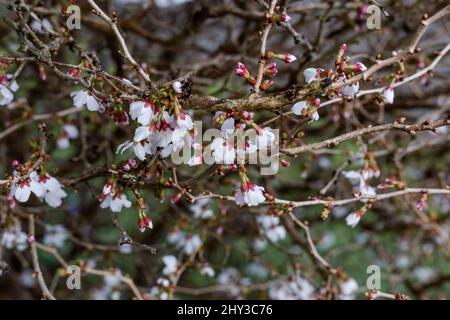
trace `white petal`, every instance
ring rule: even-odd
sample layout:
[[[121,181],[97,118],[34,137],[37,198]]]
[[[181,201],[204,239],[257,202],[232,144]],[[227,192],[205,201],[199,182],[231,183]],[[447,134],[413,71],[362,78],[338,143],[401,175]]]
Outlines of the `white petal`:
[[[26,185],[22,186],[20,186],[16,188],[14,196],[18,202],[25,202],[29,199],[31,192],[30,186]]]
[[[223,123],[221,127],[222,136],[226,138],[235,131],[235,122],[234,118],[227,118]]]
[[[14,96],[13,94],[9,89],[2,85],[0,85],[0,105],[7,105],[12,102],[13,98],[14,100]]]
[[[150,131],[148,126],[142,126],[138,128],[137,128],[135,132],[134,141],[139,142],[145,139],[150,136]]]
[[[65,124],[63,128],[67,135],[70,139],[74,139],[78,138],[79,132],[76,126],[75,126],[71,124]]]
[[[142,161],[144,161],[146,158],[146,151],[144,147],[141,143],[136,143],[133,149],[136,156],[137,157]]]
[[[101,107],[99,103],[96,98],[90,95],[88,95],[86,99],[86,101],[87,107],[89,111],[98,111],[100,108]]]
[[[71,92],[70,96],[72,97],[74,106],[78,108],[82,108],[86,103],[88,94],[87,93],[86,91],[74,91],[76,92]]]
[[[44,195],[45,190],[44,189],[41,183],[37,182],[38,181],[31,180],[30,183],[30,188],[33,193],[39,198],[42,198]]]
[[[385,89],[383,93],[385,101],[388,104],[392,104],[394,100],[394,90],[391,88],[389,87]]]
[[[143,110],[145,106],[145,102],[141,101],[136,101],[138,102],[132,102],[130,105],[130,115],[133,120],[135,120],[141,115]]]
[[[302,115],[303,110],[308,108],[307,102],[303,101],[298,101],[300,102],[295,103],[292,108],[291,110],[294,114],[298,115]]]

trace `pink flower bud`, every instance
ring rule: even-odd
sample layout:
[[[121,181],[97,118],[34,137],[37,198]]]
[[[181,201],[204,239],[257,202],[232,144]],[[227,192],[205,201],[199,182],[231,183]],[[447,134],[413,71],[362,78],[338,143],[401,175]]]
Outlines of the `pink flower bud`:
[[[355,71],[358,72],[363,72],[367,70],[367,67],[363,64],[359,62],[355,64]]]
[[[151,229],[153,228],[153,223],[151,219],[147,216],[144,214],[143,216],[139,218],[138,223],[138,227],[141,232],[144,232],[146,228]]]
[[[290,63],[295,61],[298,59],[293,55],[289,54],[285,54],[284,56],[283,54],[282,60],[286,63]]]
[[[171,198],[171,203],[175,204],[176,203],[180,200],[182,195],[181,193],[178,193]]]
[[[277,75],[278,71],[276,65],[276,63],[275,62],[271,62],[267,67],[266,70],[267,73],[273,76]]]
[[[273,84],[275,82],[272,80],[267,79],[265,80],[264,80],[260,87],[261,90],[264,91],[268,90]]]
[[[425,203],[424,199],[419,199],[416,203],[416,207],[419,211],[423,211],[425,206]]]
[[[76,78],[80,77],[80,70],[75,68],[74,68],[70,70],[69,70],[67,74],[72,77],[78,77]]]
[[[292,18],[288,15],[286,13],[282,13],[280,16],[280,20],[283,22],[289,22]]]
[[[290,166],[290,162],[284,159],[280,159],[282,160],[280,161],[282,166],[284,167],[288,167]]]
[[[316,100],[315,98],[313,102],[314,106],[316,106],[318,109],[320,106],[321,102],[319,98],[316,98]]]
[[[128,164],[133,167],[136,165],[136,160],[134,159],[128,159]]]
[[[8,195],[7,199],[8,201],[9,206],[12,210],[13,209],[16,207],[16,202],[13,195]]]
[[[239,62],[238,62],[236,66],[235,71],[238,76],[242,78],[249,78],[250,76],[249,72],[247,68],[243,63]]]
[[[14,168],[16,168],[20,166],[20,162],[17,160],[13,160],[12,164]]]

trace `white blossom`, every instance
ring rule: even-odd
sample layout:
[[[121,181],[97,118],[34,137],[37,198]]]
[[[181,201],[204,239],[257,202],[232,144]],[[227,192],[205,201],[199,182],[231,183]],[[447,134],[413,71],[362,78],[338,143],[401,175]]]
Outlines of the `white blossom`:
[[[208,205],[209,201],[210,200],[206,198],[204,199],[200,199],[190,206],[190,210],[193,212],[193,216],[196,218],[204,219],[208,219],[214,216],[214,212]]]
[[[53,246],[59,248],[63,247],[65,240],[69,238],[69,234],[66,228],[62,225],[48,225],[45,229],[45,234],[43,240],[44,244],[51,246]]]
[[[14,80],[12,80],[14,75],[10,74],[5,75],[7,76],[1,76],[0,81],[0,106],[8,105],[12,102],[14,98],[14,94],[13,93],[17,91],[19,87],[18,83]]]
[[[183,245],[183,249],[186,254],[189,255],[190,255],[195,252],[200,248],[202,243],[200,237],[196,234],[192,235],[189,235],[185,237],[185,241]]]
[[[308,110],[310,107],[306,101],[299,101],[292,106],[291,111],[296,115],[305,115],[305,114]],[[319,115],[317,111],[316,111],[311,115],[311,119],[310,122],[316,121],[319,120]]]
[[[353,278],[349,278],[345,280],[340,282],[339,285],[340,290],[339,299],[344,300],[351,300],[355,298],[355,295],[358,290],[358,283]]]
[[[137,122],[144,126],[149,126],[154,117],[155,116],[153,111],[152,106],[149,102],[141,101],[135,101],[137,102],[132,102],[130,105],[130,115],[133,120],[137,120]]]
[[[175,93],[180,94],[182,93],[182,87],[183,87],[181,83],[182,82],[176,81],[175,80],[172,84],[172,87]]]
[[[266,127],[261,130],[256,138],[256,146],[258,149],[262,149],[267,147],[268,146],[272,146],[275,140],[275,135],[270,127]]]
[[[131,202],[126,198],[128,197],[124,194],[119,194],[121,195],[107,195],[102,201],[101,200],[100,207],[104,209],[109,207],[113,212],[121,212],[124,206],[126,208],[131,208]]]
[[[146,158],[146,150],[145,145],[146,143],[139,142],[135,142],[128,140],[118,146],[116,152],[116,154],[122,154],[127,150],[132,149],[135,155],[139,160],[144,161]]]
[[[265,201],[264,188],[256,185],[254,183],[248,182],[244,187],[238,187],[235,191],[235,203],[241,206],[245,205],[252,206],[256,206]]]
[[[346,221],[347,225],[353,228],[358,224],[361,218],[361,215],[357,212],[353,212],[346,217]]]
[[[384,100],[387,104],[393,104],[394,100],[394,90],[392,86],[388,86],[383,92]]]
[[[163,274],[168,276],[170,277],[174,277],[180,266],[180,264],[175,256],[171,255],[167,255],[161,258],[164,264],[164,267],[162,271]]]
[[[284,226],[280,225],[280,221],[279,217],[271,216],[267,215],[257,216],[257,221],[262,231],[270,241],[275,242],[282,240],[286,237],[286,230]]]
[[[1,245],[8,249],[16,249],[20,251],[24,251],[28,246],[28,237],[26,233],[22,231],[20,223],[16,223],[2,232]]]
[[[315,289],[310,282],[306,279],[299,275],[297,275],[288,280],[281,279],[277,281],[273,281],[270,286],[268,292],[270,299],[279,300],[310,300],[315,299]]]
[[[199,270],[202,275],[210,277],[214,277],[215,273],[214,269],[208,264],[206,263],[204,263]]]
[[[74,106],[77,108],[81,108],[85,105],[86,105],[88,110],[91,111],[98,111],[101,107],[100,103],[99,103],[95,97],[91,95],[88,91],[84,90],[79,90],[81,91],[77,91],[71,92],[70,96],[72,97]]]
[[[210,146],[215,163],[220,164],[233,164],[235,163],[236,155],[236,151],[233,145],[230,144],[226,142],[223,138],[219,137],[219,138],[214,139]]]
[[[78,138],[79,134],[78,128],[72,124],[64,124],[63,129],[63,134],[57,141],[57,145],[59,149],[67,149],[70,145],[70,140]]]
[[[319,80],[319,74],[324,70],[320,68],[306,68],[303,73],[305,78],[305,82],[309,84],[310,83],[313,81]]]

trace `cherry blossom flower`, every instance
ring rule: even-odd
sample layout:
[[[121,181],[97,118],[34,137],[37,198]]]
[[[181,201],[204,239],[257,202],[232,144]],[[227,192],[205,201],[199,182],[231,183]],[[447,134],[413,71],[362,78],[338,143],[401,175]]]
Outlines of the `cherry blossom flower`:
[[[172,84],[172,89],[173,89],[175,93],[180,94],[182,94],[183,90],[183,86],[181,82],[179,81],[174,81]]]
[[[106,286],[110,288],[118,287],[120,285],[121,281],[122,273],[120,269],[114,269],[112,272],[104,275],[104,281]]]
[[[81,91],[77,91],[71,92],[70,96],[72,97],[74,106],[77,108],[81,108],[85,105],[86,105],[88,110],[91,111],[98,111],[101,107],[100,103],[99,103],[95,97],[91,95],[88,91],[84,90],[79,90]]]
[[[362,215],[361,214],[359,211],[357,211],[350,214],[346,217],[346,221],[347,225],[352,227],[353,229],[358,224],[360,220]]]
[[[269,240],[273,242],[277,242],[284,239],[286,236],[286,230],[280,223],[279,217],[264,215],[262,216],[258,216],[257,219],[258,224],[263,232]]]
[[[311,283],[311,282],[306,279],[299,274],[287,280],[283,279],[271,282],[268,292],[270,299],[279,300],[310,300],[315,299],[315,289]]]
[[[41,184],[40,185],[36,178],[31,179],[28,177],[22,178],[17,172],[13,172],[14,178],[12,182],[10,193],[12,195],[14,195],[15,199],[20,202],[27,202],[32,192],[40,199],[44,194],[44,190]],[[29,176],[36,177],[37,173],[33,170]]]
[[[112,182],[108,182],[104,187],[99,199],[100,201],[100,207],[104,209],[109,208],[114,212],[121,212],[123,207],[127,208],[131,208],[131,203],[127,198],[127,196],[123,193],[121,193],[116,190],[114,190]]]
[[[52,25],[48,19],[44,19],[40,20],[38,19],[34,19],[30,24],[31,29],[32,29],[36,32],[42,34],[50,32],[54,32],[53,26]]]
[[[320,79],[320,72],[321,74],[324,70],[320,68],[306,68],[303,73],[305,80],[305,82],[309,84],[310,83],[312,82]]]
[[[60,182],[55,178],[47,174],[44,174],[39,176],[34,171],[29,178],[38,180],[40,185],[41,185],[43,190],[43,194],[40,198],[41,200],[43,199],[49,206],[54,208],[59,207],[62,203],[62,199],[66,197],[67,195],[62,186]]]
[[[184,112],[179,112],[176,116],[175,118],[176,124],[177,125],[179,129],[183,129],[188,131],[192,129],[194,126],[194,124],[190,115]]]
[[[177,247],[182,246],[184,242],[185,238],[185,233],[181,230],[177,228],[174,228],[167,236],[167,241],[171,244]]]
[[[344,86],[342,89],[342,93],[344,96],[353,97],[354,97],[359,90],[359,82],[356,82],[350,85]]]
[[[235,190],[235,194],[234,195],[236,204],[241,206],[245,205],[252,206],[256,206],[265,201],[266,199],[264,195],[264,188],[257,185],[249,181],[244,183],[239,187]]]
[[[170,282],[168,279],[164,278],[158,278],[156,282],[158,286],[153,286],[150,290],[149,294],[160,299],[161,300],[168,300],[169,298],[169,290]]]
[[[360,171],[356,171],[352,170],[353,171],[344,171],[343,174],[352,184],[356,192],[360,192],[362,197],[371,197],[376,196],[376,192],[375,188],[371,187],[367,181],[370,177],[371,178],[377,174],[373,170],[373,173],[369,173],[370,171],[363,172],[365,170]],[[363,201],[367,201],[365,198]]]
[[[55,208],[60,206],[63,198],[67,196],[61,185],[57,179],[47,174],[38,175],[36,171],[31,171],[27,177],[23,178],[16,172],[14,172],[14,177],[11,188],[10,194],[14,196],[17,201],[22,202],[27,202],[32,192],[42,201],[44,200],[49,206]]]
[[[17,222],[3,231],[1,241],[1,245],[8,249],[16,249],[20,251],[24,251],[28,246],[28,237],[26,233],[22,231],[20,223]]]
[[[305,101],[299,101],[292,106],[291,111],[296,115],[307,116],[308,112],[310,112],[310,110],[314,108],[309,103]],[[311,116],[311,120],[308,122],[311,122],[319,120],[319,113],[318,115],[317,109],[314,110],[317,110],[313,112]]]
[[[231,144],[226,142],[225,139],[219,137],[219,138],[214,139],[210,146],[215,163],[220,164],[227,164],[229,165],[234,163],[236,158],[236,151],[234,147],[235,146]]]
[[[221,132],[223,137],[226,138],[234,133],[235,129],[235,122],[234,118],[231,117],[224,120],[221,126]]]
[[[145,141],[141,142],[135,142],[128,140],[118,146],[116,152],[118,154],[122,154],[127,150],[132,148],[133,151],[136,156],[139,160],[144,161],[146,158],[146,146],[145,148],[146,143]]]
[[[202,243],[200,237],[196,234],[188,235],[183,231],[176,228],[170,232],[167,239],[169,243],[176,246],[178,248],[182,248],[185,253],[189,255],[195,252],[200,248]]]
[[[266,127],[260,130],[259,129],[258,135],[256,138],[256,146],[258,149],[262,149],[268,147],[268,146],[272,146],[275,140],[275,135],[270,127]]]
[[[208,202],[209,204],[209,199],[205,198],[206,199],[200,199],[190,206],[190,210],[193,212],[193,216],[196,218],[203,219],[209,219],[214,216],[214,211],[209,207]]]
[[[153,107],[151,103],[148,101],[135,101],[137,102],[132,102],[130,105],[130,115],[133,120],[137,120],[137,122],[144,126],[146,126],[150,125],[150,124],[153,119],[155,115],[153,111]]]
[[[184,252],[188,255],[190,255],[197,251],[201,246],[202,243],[200,237],[196,234],[192,234],[194,235],[189,235],[185,237],[185,241],[183,247]]]
[[[5,75],[0,75],[0,106],[8,105],[12,102],[14,98],[14,94],[13,93],[17,91],[20,88],[15,80],[11,81],[13,77],[13,75],[9,74]]]
[[[392,86],[388,86],[383,92],[384,100],[387,104],[393,104],[394,98],[394,90]]]
[[[203,263],[199,271],[202,275],[210,277],[214,277],[215,273],[214,269],[207,263]]]
[[[236,268],[232,267],[227,267],[229,268],[226,268],[219,274],[217,278],[217,282],[222,285],[227,285],[228,288],[227,293],[229,295],[235,297],[240,295],[240,289],[238,285],[241,281],[239,272]]]
[[[119,194],[121,195],[108,196],[101,202],[100,207],[102,208],[106,208],[110,207],[110,209],[114,212],[121,212],[123,207],[127,208],[131,208],[131,203],[127,198],[125,194]]]
[[[355,295],[358,290],[358,284],[355,279],[351,278],[346,279],[346,280],[339,282],[339,287],[340,291],[339,298],[341,300],[351,300],[355,298]]]
[[[181,149],[186,143],[191,146],[193,139],[187,128],[193,128],[193,122],[189,115],[180,112],[175,118],[166,111],[154,118],[149,125],[141,126],[136,129],[134,137],[134,141],[137,143],[141,143],[144,147],[146,154],[155,154],[159,147],[162,149],[160,155],[162,158],[166,157],[172,153]],[[127,148],[131,147],[130,145],[124,144]]]
[[[170,278],[172,278],[176,277],[177,272],[181,266],[176,257],[172,255],[167,255],[162,257],[162,260],[164,264],[164,269],[163,267],[162,273]]]
[[[65,240],[69,239],[69,234],[66,228],[62,225],[58,224],[59,225],[47,225],[45,229],[45,234],[43,239],[43,243],[46,245],[51,246],[58,248],[62,248],[64,245]]]
[[[70,145],[70,140],[73,139],[77,139],[79,135],[78,128],[72,124],[64,124],[63,129],[63,134],[57,141],[57,145],[59,149],[67,149]]]
[[[13,93],[6,87],[4,85],[0,85],[0,106],[7,105],[13,101],[14,97]]]

